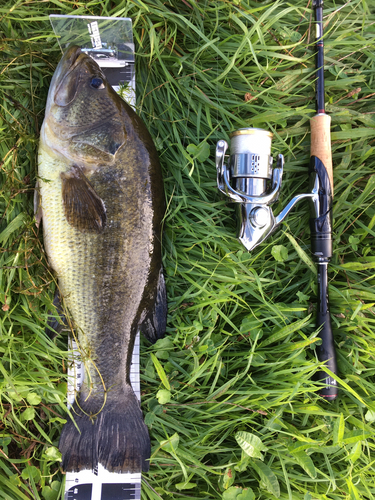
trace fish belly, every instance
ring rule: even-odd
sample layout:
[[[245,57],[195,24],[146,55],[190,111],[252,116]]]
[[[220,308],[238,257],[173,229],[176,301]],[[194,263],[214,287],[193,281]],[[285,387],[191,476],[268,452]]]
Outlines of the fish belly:
[[[97,251],[96,247],[98,235],[94,234],[87,235],[79,231],[67,222],[62,201],[62,183],[60,172],[69,171],[69,166],[60,158],[54,158],[41,148],[39,155],[40,159],[39,174],[42,179],[40,183],[40,188],[42,203],[44,243],[49,262],[56,274],[58,282],[59,293],[69,311],[71,320],[78,336],[82,357],[86,363],[95,355],[93,351],[97,335],[98,318],[96,316],[98,301],[94,290],[97,259]],[[94,372],[89,378],[95,378]]]

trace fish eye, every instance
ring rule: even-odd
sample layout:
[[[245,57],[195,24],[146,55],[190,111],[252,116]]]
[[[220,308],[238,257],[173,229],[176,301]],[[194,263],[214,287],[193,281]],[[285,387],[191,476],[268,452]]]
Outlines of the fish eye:
[[[97,89],[101,89],[105,88],[104,82],[103,82],[102,78],[98,77],[93,77],[90,82],[90,86],[93,88]]]

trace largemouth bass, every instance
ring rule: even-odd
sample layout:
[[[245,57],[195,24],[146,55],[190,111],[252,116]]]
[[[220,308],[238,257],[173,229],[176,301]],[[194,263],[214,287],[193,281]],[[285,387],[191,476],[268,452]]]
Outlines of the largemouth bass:
[[[72,319],[86,371],[85,380],[72,410],[75,422],[69,420],[63,428],[59,445],[63,458],[63,468],[67,471],[92,470],[99,462],[110,472],[138,472],[149,469],[150,440],[139,405],[129,380],[130,366],[135,337],[139,328],[152,342],[163,335],[166,321],[166,295],[161,260],[161,224],[164,211],[163,185],[160,166],[153,142],[143,122],[109,85],[96,62],[77,47],[71,47],[65,53],[56,70],[50,85],[45,116],[41,131],[39,155],[39,176],[45,249],[51,266],[57,275],[59,291]]]

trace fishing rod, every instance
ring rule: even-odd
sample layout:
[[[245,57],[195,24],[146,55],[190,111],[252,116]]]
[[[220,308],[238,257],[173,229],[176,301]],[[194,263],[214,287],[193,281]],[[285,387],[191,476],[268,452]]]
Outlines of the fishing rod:
[[[331,117],[325,113],[324,70],[323,14],[323,0],[313,0],[313,8],[315,12],[316,32],[316,115],[310,119],[311,138],[310,159],[310,185],[314,185],[316,177],[318,178],[320,187],[319,194],[318,215],[314,206],[311,207],[310,229],[311,233],[311,249],[317,263],[318,295],[317,326],[321,328],[319,335],[322,342],[316,349],[318,358],[332,373],[337,374],[337,364],[329,309],[328,288],[328,276],[327,269],[329,261],[332,256],[332,211],[333,189],[333,176],[330,131]],[[338,392],[337,381],[323,371],[318,371],[317,380],[324,383],[325,387],[320,391],[320,395],[330,400],[336,399]]]
[[[322,12],[323,0],[313,0],[316,22],[316,90],[317,114],[310,120],[311,132],[311,152],[309,172],[310,184],[310,192],[296,195],[275,218],[271,206],[278,199],[281,187],[284,163],[283,155],[279,154],[274,168],[271,153],[272,132],[255,128],[245,128],[237,130],[230,134],[231,139],[228,166],[224,161],[229,144],[224,140],[218,140],[216,148],[216,164],[218,189],[236,204],[237,218],[237,237],[247,250],[251,251],[273,233],[299,201],[303,199],[309,199],[311,210],[310,223],[312,252],[317,263],[318,293],[317,318],[316,323],[321,341],[316,351],[318,359],[333,373],[337,374],[336,359],[329,311],[327,266],[332,254],[332,212],[333,180],[330,135],[330,117],[325,113],[324,96],[324,58]],[[338,391],[336,380],[321,369],[317,375],[317,379],[323,386],[319,394],[329,400],[335,399]]]

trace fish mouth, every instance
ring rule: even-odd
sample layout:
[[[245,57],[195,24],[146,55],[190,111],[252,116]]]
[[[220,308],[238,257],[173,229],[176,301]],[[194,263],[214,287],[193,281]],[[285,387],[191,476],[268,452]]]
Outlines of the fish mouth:
[[[70,80],[70,76],[77,66],[81,64],[85,60],[90,57],[86,54],[82,52],[80,47],[76,46],[70,46],[63,56],[55,72],[56,78],[51,84],[51,88],[54,88],[53,97],[54,103],[60,106],[65,106],[75,98],[75,92],[69,95],[69,99],[63,89],[64,84]]]
[[[67,70],[71,69],[71,70],[75,67],[80,55],[82,54],[81,48],[77,46],[70,46],[64,55],[62,59],[62,64],[65,68]]]

